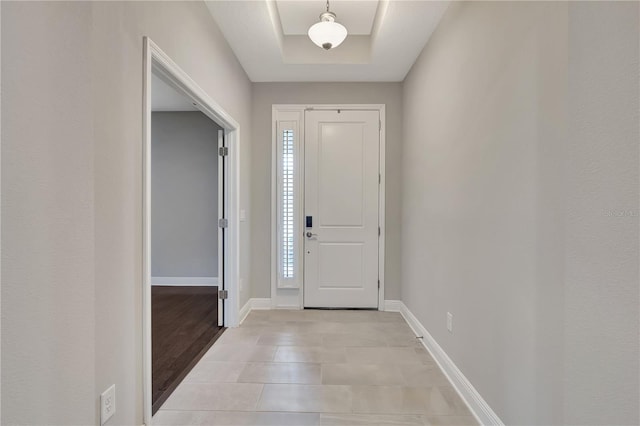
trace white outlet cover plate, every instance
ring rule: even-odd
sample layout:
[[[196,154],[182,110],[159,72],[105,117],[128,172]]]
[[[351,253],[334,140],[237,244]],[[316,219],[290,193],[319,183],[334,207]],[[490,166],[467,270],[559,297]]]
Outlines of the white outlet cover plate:
[[[101,425],[103,425],[114,415],[116,410],[115,389],[115,383],[102,393],[100,398],[101,404]]]

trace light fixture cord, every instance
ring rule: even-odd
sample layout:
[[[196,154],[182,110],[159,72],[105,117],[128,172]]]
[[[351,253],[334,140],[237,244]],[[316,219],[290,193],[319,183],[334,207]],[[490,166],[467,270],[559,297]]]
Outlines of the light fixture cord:
[[[326,5],[326,11],[329,12],[329,0],[327,0]]]

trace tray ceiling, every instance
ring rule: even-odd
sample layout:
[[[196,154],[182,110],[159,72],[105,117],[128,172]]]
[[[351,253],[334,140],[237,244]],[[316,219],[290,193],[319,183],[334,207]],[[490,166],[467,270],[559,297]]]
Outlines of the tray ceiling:
[[[306,35],[310,26],[318,22],[320,13],[325,12],[325,2],[314,0],[277,0],[276,5],[284,35]],[[334,1],[330,1],[330,10],[337,14],[337,21],[344,25],[349,29],[349,33],[355,35],[369,35],[371,34],[379,2],[366,0],[352,1]]]
[[[361,0],[331,0],[330,9],[337,14],[337,21],[348,27],[349,35],[343,44],[329,51],[324,51],[313,44],[306,35],[309,26],[318,21],[319,14],[325,10],[326,1],[318,0],[216,0],[205,2],[212,15],[250,79],[255,82],[285,81],[402,81],[420,53],[448,7],[449,1]]]

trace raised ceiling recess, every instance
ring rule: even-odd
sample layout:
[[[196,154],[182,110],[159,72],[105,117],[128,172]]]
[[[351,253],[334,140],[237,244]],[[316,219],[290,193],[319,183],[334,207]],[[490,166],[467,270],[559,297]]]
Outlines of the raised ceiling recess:
[[[280,19],[282,33],[286,36],[291,35],[302,35],[306,36],[309,27],[318,22],[320,14],[325,11],[324,2],[313,1],[309,0],[305,1],[300,0],[296,1],[288,0],[276,0],[275,3]],[[331,0],[331,11],[335,13],[338,17],[339,22],[348,28],[349,34],[356,35],[369,35],[371,34],[378,6],[380,2],[376,0],[343,1],[337,0]]]
[[[342,44],[328,51],[318,48],[307,36],[308,27],[319,21],[319,15],[326,9],[326,0],[278,0],[234,1],[215,0],[206,2],[211,13],[249,77],[253,82],[286,81],[402,81],[439,22],[449,3],[444,1],[360,0],[331,0],[331,11],[337,15],[337,20],[348,29],[348,36]]]

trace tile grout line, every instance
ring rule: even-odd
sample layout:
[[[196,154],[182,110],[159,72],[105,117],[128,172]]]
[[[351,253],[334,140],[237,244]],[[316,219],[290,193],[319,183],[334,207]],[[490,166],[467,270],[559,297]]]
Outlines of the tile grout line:
[[[429,386],[411,386],[401,365],[412,365],[428,368],[424,360],[413,362],[395,364],[391,365],[402,383],[389,384],[379,383],[364,383],[360,384],[342,383],[328,384],[324,382],[327,377],[327,368],[334,365],[358,364],[349,361],[348,352],[354,350],[357,358],[358,350],[365,350],[364,355],[369,350],[382,349],[388,356],[392,356],[391,348],[402,349],[398,354],[409,352],[420,355],[413,345],[394,345],[394,338],[398,337],[394,326],[377,327],[381,324],[397,324],[401,321],[376,321],[372,319],[368,321],[351,321],[331,323],[343,326],[354,323],[353,332],[337,333],[310,333],[322,337],[322,345],[286,345],[272,344],[261,345],[259,341],[270,342],[264,336],[270,333],[269,337],[277,341],[278,333],[291,335],[294,342],[297,338],[303,340],[310,335],[304,329],[279,332],[279,327],[290,327],[296,321],[284,321],[268,322],[273,327],[252,327],[252,324],[244,324],[239,329],[250,330],[249,334],[258,333],[256,337],[248,338],[246,343],[242,338],[238,338],[239,342],[220,342],[220,344],[231,348],[229,353],[233,353],[233,346],[252,348],[258,350],[272,346],[273,350],[266,359],[247,360],[242,363],[242,368],[235,381],[213,382],[189,382],[203,385],[234,384],[261,385],[253,410],[186,410],[172,409],[163,411],[200,411],[254,413],[263,413],[314,414],[320,417],[333,414],[338,415],[349,414],[367,416],[406,416],[419,417],[426,424],[427,416],[446,417],[456,417],[465,415],[452,412],[448,414],[431,414],[427,411],[412,413],[374,412],[358,412],[354,410],[353,398],[355,387],[378,388],[384,387],[401,388],[424,387],[442,387],[436,382]],[[328,387],[339,386],[349,388],[351,401],[347,412],[258,410],[265,395],[265,389],[267,385],[318,387]],[[264,382],[258,383],[255,379],[244,382],[237,381],[250,365],[284,365],[296,366],[294,370],[300,367],[318,365],[320,369],[319,383],[310,382]],[[318,352],[319,360],[278,360],[278,355],[291,348],[324,352],[328,350],[345,361],[332,362],[322,360],[323,355]],[[349,346],[345,344],[331,345],[332,339],[337,337],[339,343],[350,335],[355,335],[363,338],[363,342],[378,340],[376,345]],[[387,364],[381,358],[379,362],[367,363],[367,365],[382,366]],[[371,336],[358,330],[367,330],[364,324],[372,326]],[[208,362],[221,364],[234,362],[223,359],[214,360]],[[321,319],[301,322],[312,324],[323,320]],[[403,342],[400,336],[396,342]]]

